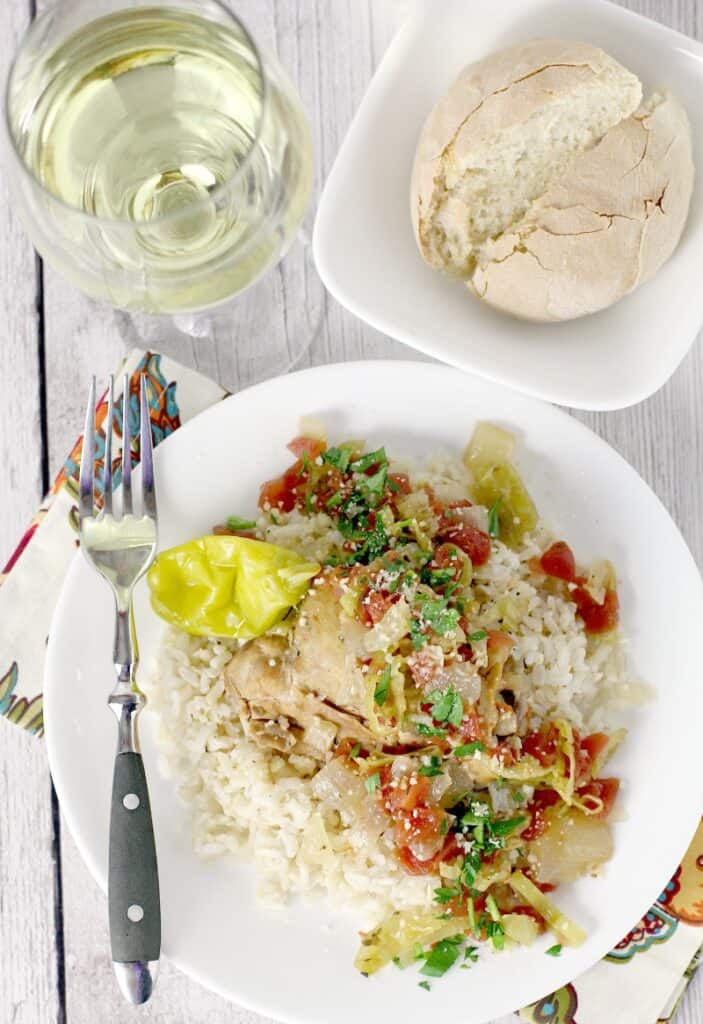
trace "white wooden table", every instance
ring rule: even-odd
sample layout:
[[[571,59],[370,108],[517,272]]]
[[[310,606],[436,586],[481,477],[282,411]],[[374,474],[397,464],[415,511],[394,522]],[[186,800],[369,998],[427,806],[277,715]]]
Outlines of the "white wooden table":
[[[106,902],[80,859],[56,805],[42,742],[0,722],[0,1024],[126,1024],[138,1015],[119,998],[109,965]],[[0,180],[0,287],[3,327],[0,358],[0,565],[8,554],[79,431],[88,375],[112,372],[125,350],[119,322],[111,310],[88,301],[37,260],[16,217],[4,178]],[[318,188],[327,173],[348,125],[381,56],[404,13],[407,0],[234,0],[234,5],[259,40],[275,48],[299,85],[316,137]],[[655,489],[680,526],[699,564],[703,563],[703,349],[701,338],[669,383],[651,400],[625,412],[576,415],[614,445]],[[139,1015],[139,1019],[169,1024],[265,1024],[264,1019],[213,996],[166,964],[153,1000]],[[323,305],[322,328],[307,359],[311,363],[380,357],[409,357],[408,350],[359,322],[323,293],[320,284],[308,279],[308,301]],[[620,0],[629,7],[703,39],[703,0]],[[214,375],[232,389],[239,384],[232,347],[224,343],[170,347],[176,357]],[[0,7],[0,57],[8,60],[36,5],[34,0],[2,0]],[[679,1016],[680,1024],[703,1024],[703,975],[691,985]],[[286,297],[289,304],[304,302],[302,293]]]

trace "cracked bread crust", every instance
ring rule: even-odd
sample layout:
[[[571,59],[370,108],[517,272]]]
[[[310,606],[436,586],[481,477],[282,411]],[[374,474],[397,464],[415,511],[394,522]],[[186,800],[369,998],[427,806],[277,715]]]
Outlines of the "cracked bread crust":
[[[640,80],[602,51],[587,44],[542,38],[516,46],[467,67],[428,117],[418,144],[411,181],[411,209],[417,244],[426,262],[451,277],[465,281],[472,292],[494,306],[519,317],[538,321],[567,320],[606,307],[654,274],[675,248],[684,226],[693,184],[690,129],[685,112],[672,96],[656,96],[642,107]]]
[[[572,319],[607,307],[653,276],[676,248],[686,221],[694,180],[690,128],[686,112],[674,97],[668,95],[656,97],[609,132],[598,145],[575,160],[567,174],[534,203],[519,225],[487,245],[468,285],[473,292],[493,306],[520,317],[540,322]]]

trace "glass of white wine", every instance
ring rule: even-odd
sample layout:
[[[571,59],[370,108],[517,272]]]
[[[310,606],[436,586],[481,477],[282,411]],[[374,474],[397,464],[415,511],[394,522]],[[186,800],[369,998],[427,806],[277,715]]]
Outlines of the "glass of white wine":
[[[27,32],[7,79],[6,110],[19,208],[37,250],[47,262],[87,294],[133,313],[174,315],[178,323],[196,325],[195,335],[209,334],[202,317],[236,318],[236,306],[222,305],[255,282],[282,257],[297,234],[310,197],[312,178],[312,151],[309,128],[295,89],[278,63],[262,53],[228,4],[217,0],[59,0],[36,19]],[[286,345],[284,360],[293,363],[310,339],[302,336]],[[268,361],[267,370],[285,369]]]

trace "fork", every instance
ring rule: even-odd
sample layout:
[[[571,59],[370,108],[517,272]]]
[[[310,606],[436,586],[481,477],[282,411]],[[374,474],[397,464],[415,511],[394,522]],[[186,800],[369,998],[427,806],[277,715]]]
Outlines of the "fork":
[[[146,1003],[152,993],[160,960],[161,928],[159,886],[156,853],[147,782],[137,736],[137,717],[146,701],[136,682],[138,651],[132,604],[133,588],[154,559],[157,540],[157,520],[151,428],[145,375],[140,381],[141,515],[134,512],[129,404],[129,378],[125,375],[123,385],[122,460],[122,491],[121,514],[116,514],[113,507],[112,454],[114,408],[114,381],[110,376],[104,452],[103,511],[96,510],[94,463],[97,444],[95,417],[96,384],[92,378],[86,417],[79,486],[80,545],[86,559],[111,586],[115,600],[114,664],[117,680],[107,702],[118,719],[118,743],[114,766],[109,845],[108,897],[112,960],[120,988],[127,1001],[136,1004]]]

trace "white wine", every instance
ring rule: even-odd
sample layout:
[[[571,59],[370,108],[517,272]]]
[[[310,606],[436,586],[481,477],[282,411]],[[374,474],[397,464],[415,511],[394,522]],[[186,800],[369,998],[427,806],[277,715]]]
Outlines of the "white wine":
[[[10,77],[10,123],[15,145],[28,172],[44,188],[24,197],[37,206],[29,220],[38,221],[34,240],[40,251],[85,290],[116,305],[159,313],[198,309],[222,301],[248,285],[279,257],[297,230],[310,194],[312,161],[308,127],[294,92],[282,74],[264,76],[257,51],[240,25],[219,4],[199,4],[213,19],[176,6],[131,7],[89,22],[49,47],[44,43],[21,52]]]

